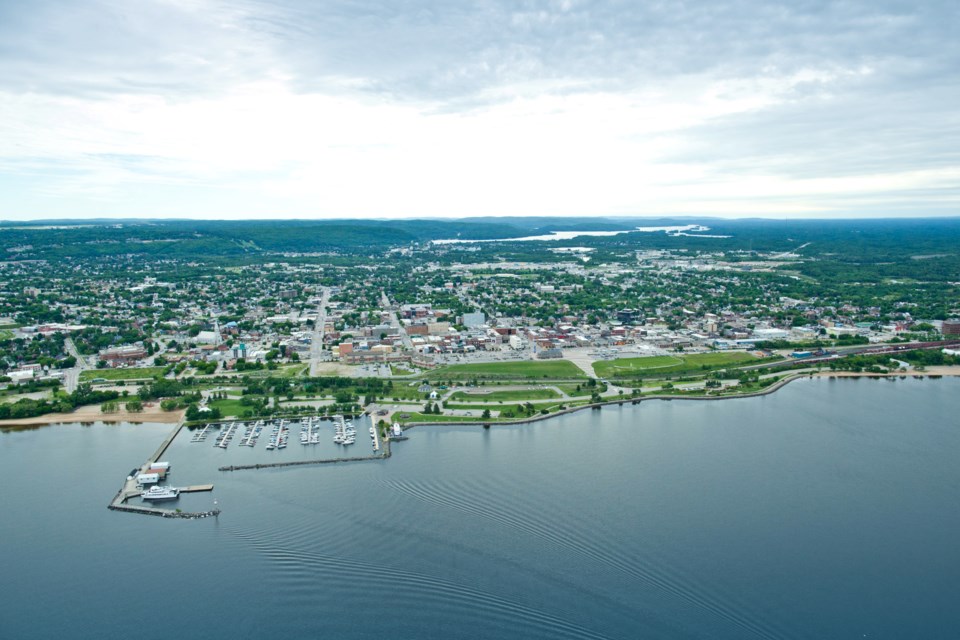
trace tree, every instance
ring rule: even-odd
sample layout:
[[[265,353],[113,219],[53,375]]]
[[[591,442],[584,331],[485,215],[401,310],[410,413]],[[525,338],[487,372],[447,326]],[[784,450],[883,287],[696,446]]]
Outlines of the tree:
[[[143,403],[139,400],[134,400],[126,403],[125,406],[126,411],[136,413],[142,412],[144,407],[143,408]]]
[[[483,412],[481,417],[484,419],[489,419],[491,416],[490,410],[486,408]]]
[[[114,413],[118,411],[118,403],[115,401],[110,401],[102,403],[101,408],[101,413]]]

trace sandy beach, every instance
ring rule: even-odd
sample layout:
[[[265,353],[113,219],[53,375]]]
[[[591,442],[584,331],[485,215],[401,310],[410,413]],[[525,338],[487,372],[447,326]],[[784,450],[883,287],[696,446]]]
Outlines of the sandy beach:
[[[68,413],[54,413],[28,418],[0,420],[0,428],[38,426],[65,423],[88,422],[98,422],[176,423],[182,418],[184,411],[180,410],[167,412],[160,409],[158,405],[151,407],[145,407],[144,412],[134,413],[121,410],[111,413],[103,413],[98,405],[86,405]]]

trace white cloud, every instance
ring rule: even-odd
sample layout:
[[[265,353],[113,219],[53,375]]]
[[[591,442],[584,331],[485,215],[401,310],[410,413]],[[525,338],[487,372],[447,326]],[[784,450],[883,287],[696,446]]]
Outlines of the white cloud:
[[[99,90],[91,91],[42,77],[35,90],[0,80],[0,184],[15,188],[0,190],[0,217],[71,214],[76,211],[126,216],[131,211],[174,216],[350,215],[367,216],[501,214],[791,214],[866,211],[907,192],[937,213],[957,202],[957,153],[943,150],[923,168],[891,158],[869,167],[877,149],[848,144],[841,159],[834,141],[817,131],[818,122],[852,130],[864,117],[843,111],[890,90],[891,73],[917,72],[918,59],[881,65],[877,54],[795,62],[782,51],[747,64],[741,54],[680,73],[642,72],[628,65],[621,74],[608,66],[623,59],[624,34],[591,13],[584,27],[586,4],[549,2],[506,19],[522,34],[543,29],[582,48],[582,58],[560,65],[540,36],[506,44],[494,28],[475,56],[451,46],[449,62],[438,49],[431,69],[424,51],[403,52],[369,50],[386,70],[378,75],[369,63],[332,60],[350,50],[349,38],[293,56],[288,48],[312,28],[309,14],[288,7],[170,0],[152,5],[149,18],[164,4],[189,34],[212,34],[208,44],[165,33],[152,56],[138,50],[143,73],[136,81],[110,79],[117,67],[95,67],[84,77]],[[956,123],[917,95],[928,120],[918,130],[929,149],[958,134]],[[884,113],[882,101],[871,116],[890,125],[876,131],[891,140],[908,137],[914,111]],[[400,36],[374,19],[377,13],[336,17],[359,33],[372,28],[390,42]],[[834,177],[812,176],[804,166],[819,153],[843,160]],[[404,37],[454,18],[397,16]],[[465,40],[475,38],[477,16],[459,17]],[[796,112],[815,108],[825,115],[816,123],[797,121]],[[883,28],[909,28],[911,21],[890,19]],[[145,15],[131,21],[134,35],[146,28]],[[935,141],[930,133],[938,117],[946,128]],[[32,58],[14,61],[13,69],[38,64]],[[138,64],[119,65],[125,78]],[[423,82],[413,81],[410,71],[424,73]]]

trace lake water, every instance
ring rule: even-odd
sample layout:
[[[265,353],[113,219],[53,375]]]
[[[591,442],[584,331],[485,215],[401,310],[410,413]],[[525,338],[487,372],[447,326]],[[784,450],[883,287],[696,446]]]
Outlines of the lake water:
[[[168,451],[174,485],[215,482],[214,493],[181,496],[178,507],[205,510],[217,499],[224,512],[217,519],[173,520],[109,511],[105,508],[129,470],[147,457],[169,431],[169,425],[69,425],[0,434],[0,542],[0,637],[5,638],[488,638],[960,638],[960,501],[960,380],[816,380],[796,382],[768,397],[711,402],[652,401],[515,427],[436,427],[412,429],[388,461],[225,473],[215,469],[222,464],[272,460],[263,437],[254,453],[233,444],[225,453],[182,433]],[[307,457],[294,431],[286,455]],[[363,428],[354,453],[368,453]]]
[[[690,224],[692,225],[660,226],[652,226],[636,227],[630,230],[606,231],[555,231],[540,235],[513,238],[491,239],[444,239],[432,240],[431,243],[436,245],[453,244],[466,244],[500,242],[553,241],[573,239],[579,237],[610,237],[634,231],[653,233],[658,232],[664,232],[669,235],[714,238],[727,238],[732,237],[727,235],[705,235],[701,233],[710,229],[702,225]],[[696,233],[686,233],[692,231]]]

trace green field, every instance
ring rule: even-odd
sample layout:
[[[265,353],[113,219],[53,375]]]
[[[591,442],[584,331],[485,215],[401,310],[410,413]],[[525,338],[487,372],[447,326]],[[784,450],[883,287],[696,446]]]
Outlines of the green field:
[[[562,379],[577,378],[585,378],[586,374],[574,364],[566,360],[551,360],[547,361],[528,361],[461,364],[453,365],[432,371],[429,375],[430,379],[471,378],[488,378],[509,379],[532,378],[558,378]]]
[[[422,370],[417,367],[408,367],[391,364],[390,367],[392,376],[408,376],[418,373]]]
[[[140,368],[102,369],[95,369],[85,370],[80,373],[80,381],[88,381],[100,378],[110,381],[128,380],[135,379],[147,379],[163,373],[165,367],[144,367]]]
[[[542,400],[559,398],[559,396],[553,389],[528,389],[526,390],[498,390],[481,393],[469,393],[461,391],[456,392],[451,396],[451,400],[457,402],[510,402],[532,400]]]
[[[244,410],[250,409],[241,404],[239,399],[229,399],[217,400],[209,402],[209,407],[220,409],[222,417],[233,416],[240,416]]]
[[[697,372],[705,370],[721,368],[733,365],[745,365],[757,360],[756,356],[743,352],[710,352],[698,354],[683,354],[634,358],[627,358],[594,362],[593,367],[599,377],[626,377],[653,376]]]
[[[608,388],[602,384],[598,384],[594,387],[589,387],[585,384],[575,384],[568,383],[555,385],[570,397],[588,397],[595,391],[602,394]],[[576,390],[579,385],[580,389]]]
[[[430,393],[421,393],[417,391],[419,383],[414,386],[410,386],[404,383],[396,383],[395,381],[393,388],[383,394],[383,397],[389,400],[395,398],[402,400],[424,400]]]
[[[279,372],[280,376],[285,377],[297,377],[308,374],[310,364],[293,364],[280,367]]]
[[[426,414],[411,412],[409,418],[404,420],[400,420],[401,423],[412,422],[490,422],[490,419],[485,420],[480,417]]]

